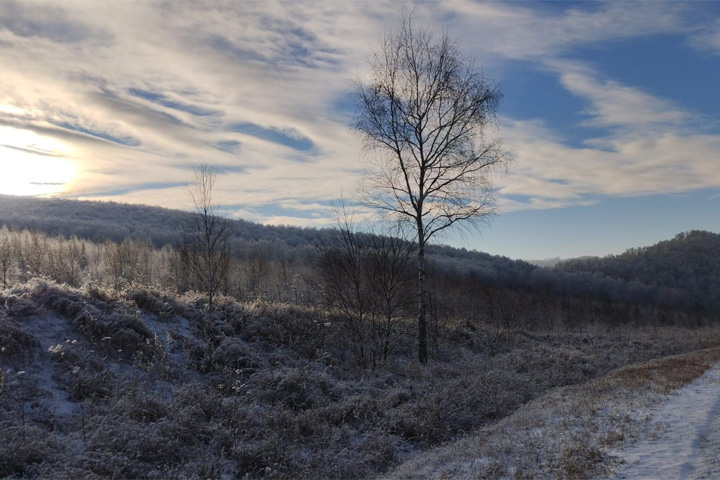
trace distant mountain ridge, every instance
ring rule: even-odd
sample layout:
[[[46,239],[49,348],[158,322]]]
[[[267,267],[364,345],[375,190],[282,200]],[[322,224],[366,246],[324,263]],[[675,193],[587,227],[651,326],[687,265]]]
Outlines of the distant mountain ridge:
[[[182,230],[183,226],[192,213],[159,207],[124,203],[12,196],[0,195],[0,223],[20,228],[41,230],[52,234],[73,235],[95,241],[121,241],[126,238],[150,241],[158,247],[168,244],[174,244]],[[231,228],[235,237],[259,240],[270,240],[281,238],[290,245],[296,245],[307,242],[309,238],[315,237],[317,230],[290,226],[279,227],[262,225],[238,219],[231,222]]]

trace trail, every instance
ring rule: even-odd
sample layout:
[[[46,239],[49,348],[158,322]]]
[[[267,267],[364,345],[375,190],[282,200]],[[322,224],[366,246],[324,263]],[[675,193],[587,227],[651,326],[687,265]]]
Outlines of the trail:
[[[624,459],[626,463],[611,480],[667,479],[690,480],[720,480],[720,363],[692,383],[676,392],[653,412],[652,420],[656,434],[651,438],[614,452],[614,456]]]

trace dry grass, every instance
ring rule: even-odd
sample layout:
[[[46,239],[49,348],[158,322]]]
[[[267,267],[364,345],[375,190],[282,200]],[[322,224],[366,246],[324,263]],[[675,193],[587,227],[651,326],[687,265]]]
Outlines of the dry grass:
[[[714,364],[720,361],[720,349],[710,349],[696,354],[675,356],[638,365],[630,366],[622,369],[616,373],[617,380],[623,383],[627,388],[642,389],[653,388],[666,393],[677,389],[689,383],[700,376]]]
[[[720,361],[720,347],[685,354],[672,356],[619,369],[600,379],[581,385],[557,389],[528,404],[512,415],[467,437],[413,458],[387,476],[394,479],[447,478],[472,478],[495,479],[503,478],[562,479],[583,480],[609,474],[615,465],[607,452],[620,446],[626,439],[654,435],[641,412],[661,401],[662,395],[687,385]]]
[[[351,341],[321,310],[263,302],[240,304],[229,299],[219,299],[208,336],[201,298],[135,289],[117,292],[93,288],[77,289],[35,280],[12,291],[35,315],[8,320],[0,334],[16,340],[11,363],[1,356],[0,421],[0,472],[24,477],[185,478],[230,476],[236,478],[373,478],[421,452],[451,441],[446,454],[433,454],[420,472],[453,478],[468,471],[481,478],[581,478],[582,472],[596,468],[603,449],[635,433],[626,428],[633,416],[621,409],[610,413],[612,428],[594,424],[592,413],[608,406],[602,402],[635,384],[664,385],[662,369],[651,365],[617,371],[615,384],[606,377],[586,388],[577,386],[624,365],[720,343],[719,330],[623,331],[623,341],[604,331],[573,333],[502,331],[457,323],[444,326],[437,358],[425,369],[413,360],[414,337],[408,335],[388,364],[374,371],[360,369],[350,354]],[[41,433],[48,439],[35,442],[30,456],[18,456],[30,434]],[[477,431],[457,444],[453,440]],[[0,320],[10,313],[0,309]]]

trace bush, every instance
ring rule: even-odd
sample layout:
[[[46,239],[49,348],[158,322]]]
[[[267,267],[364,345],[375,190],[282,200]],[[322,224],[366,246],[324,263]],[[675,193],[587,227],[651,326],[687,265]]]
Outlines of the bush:
[[[266,363],[261,352],[257,351],[255,347],[238,338],[225,338],[215,350],[212,355],[212,361],[214,369],[237,370],[242,370],[247,373],[251,373],[257,370]]]
[[[6,314],[13,317],[27,317],[36,314],[39,310],[32,300],[27,294],[20,295],[10,294],[4,298],[4,305]]]
[[[157,315],[161,319],[166,319],[171,317],[175,314],[177,302],[168,297],[163,295],[161,299],[158,293],[145,289],[132,289],[127,292],[127,298],[131,300],[141,309]]]
[[[4,478],[21,477],[35,477],[38,471],[39,465],[44,462],[53,462],[63,459],[66,454],[66,446],[51,432],[34,425],[20,425],[9,422],[2,422],[0,428],[0,477]]]
[[[21,324],[11,319],[4,317],[0,317],[0,359],[10,360],[21,354],[29,354],[32,348],[39,346],[37,341],[31,334],[27,333]]]

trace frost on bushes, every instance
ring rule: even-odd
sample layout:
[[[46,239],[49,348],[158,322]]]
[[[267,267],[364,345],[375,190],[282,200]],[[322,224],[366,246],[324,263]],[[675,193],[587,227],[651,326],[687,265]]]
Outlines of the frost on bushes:
[[[95,341],[107,339],[106,343],[112,351],[119,353],[124,357],[130,356],[138,349],[151,355],[151,349],[146,347],[153,337],[153,333],[139,315],[122,311],[103,312],[89,304],[77,315],[72,319],[72,324],[75,329]]]
[[[7,315],[14,317],[26,317],[37,313],[38,309],[27,294],[20,295],[10,294],[4,298],[5,312],[6,310]]]
[[[267,363],[261,352],[258,351],[240,338],[225,338],[215,350],[212,354],[212,363],[216,369],[223,369],[249,371],[255,372]]]
[[[43,291],[42,299],[47,306],[59,315],[68,319],[73,329],[93,342],[99,342],[101,347],[109,354],[125,358],[131,358],[138,350],[150,358],[154,354],[150,344],[153,339],[154,334],[143,319],[140,311],[130,305],[117,300],[106,301],[107,296],[94,294],[89,298],[75,291],[69,291],[66,287],[52,286]]]
[[[67,454],[66,445],[45,429],[34,425],[26,425],[2,421],[0,425],[0,478],[37,478],[42,470],[42,464],[49,462],[61,462]]]
[[[21,324],[12,319],[4,317],[0,317],[0,359],[11,359],[19,354],[30,351],[34,347],[38,346],[38,342],[31,334],[27,333]]]
[[[150,312],[156,315],[161,319],[167,319],[173,316],[176,312],[177,306],[177,302],[171,298],[151,291],[145,288],[138,288],[127,291],[127,298],[135,302],[139,309]]]
[[[327,406],[331,402],[341,397],[337,382],[323,371],[317,371],[307,367],[292,368],[277,370],[270,375],[266,374],[253,379],[252,384],[265,400],[273,404],[280,404],[291,410],[299,411]]]
[[[584,381],[631,362],[708,345],[719,338],[712,330],[629,334],[620,341],[616,335],[596,331],[583,334],[514,332],[450,323],[441,325],[437,359],[428,368],[420,368],[400,349],[377,371],[362,370],[347,352],[352,344],[325,311],[258,301],[246,305],[218,298],[209,337],[201,328],[206,310],[201,296],[170,297],[161,292],[133,288],[123,291],[77,289],[39,281],[19,287],[10,294],[23,298],[40,314],[15,318],[0,310],[0,341],[12,349],[12,360],[1,356],[5,388],[0,388],[0,476],[71,478],[328,478],[360,478],[378,476],[410,455],[492,423],[553,387]],[[27,370],[23,394],[15,372]],[[413,344],[411,333],[402,341]]]

